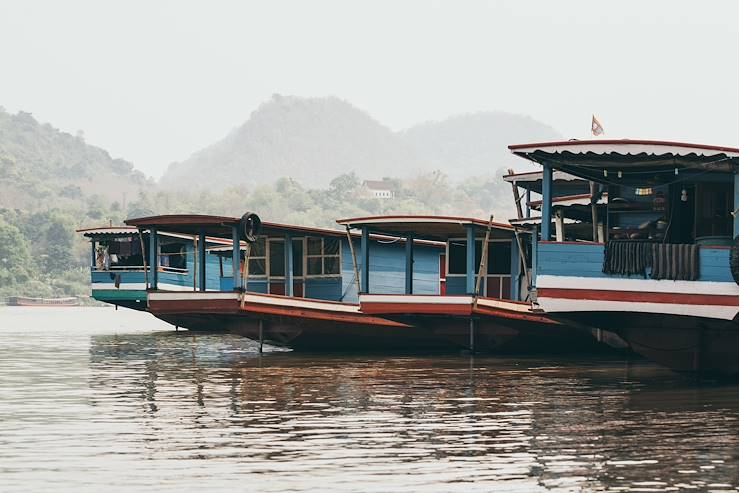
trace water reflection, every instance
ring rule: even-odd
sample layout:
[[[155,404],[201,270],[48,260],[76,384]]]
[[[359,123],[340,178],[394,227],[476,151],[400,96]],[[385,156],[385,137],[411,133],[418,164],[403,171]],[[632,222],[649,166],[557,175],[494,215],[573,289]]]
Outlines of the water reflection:
[[[128,400],[139,404],[137,420],[143,419],[156,446],[147,447],[146,458],[157,460],[213,460],[236,464],[242,472],[259,475],[260,490],[310,490],[328,483],[337,490],[414,490],[432,489],[485,490],[665,490],[676,487],[727,489],[738,484],[739,398],[736,387],[697,383],[647,364],[605,360],[575,361],[513,358],[330,356],[321,355],[271,354],[259,358],[250,342],[232,337],[157,335],[92,337],[90,386],[95,390],[94,405],[105,407]]]
[[[117,334],[82,331],[76,332],[7,332],[0,350],[0,481],[9,491],[129,489],[183,490],[322,491],[669,491],[682,488],[736,492],[739,484],[739,386],[695,382],[648,363],[600,359],[575,360],[531,358],[330,356],[272,352],[260,358],[253,343],[239,337],[151,331]]]

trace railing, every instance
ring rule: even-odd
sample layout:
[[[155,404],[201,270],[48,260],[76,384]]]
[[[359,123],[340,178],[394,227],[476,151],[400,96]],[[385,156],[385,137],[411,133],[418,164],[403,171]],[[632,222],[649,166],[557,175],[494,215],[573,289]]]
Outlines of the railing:
[[[583,242],[562,242],[540,241],[537,247],[536,275],[561,276],[574,277],[643,279],[645,276],[633,275],[629,276],[603,273],[603,266],[605,251],[605,245],[601,243]],[[698,257],[699,276],[697,281],[734,282],[729,265],[730,248],[726,247],[714,246],[700,246]]]

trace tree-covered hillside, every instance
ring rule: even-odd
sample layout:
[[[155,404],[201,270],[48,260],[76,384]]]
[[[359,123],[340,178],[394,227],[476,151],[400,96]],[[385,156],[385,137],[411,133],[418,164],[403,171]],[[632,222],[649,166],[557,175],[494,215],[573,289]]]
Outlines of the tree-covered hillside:
[[[43,210],[52,205],[67,209],[88,209],[90,204],[119,201],[121,205],[127,196],[133,196],[146,182],[144,175],[125,160],[112,158],[105,150],[86,144],[82,135],[75,136],[58,130],[47,123],[40,123],[29,113],[10,114],[0,107],[0,207],[27,210]]]
[[[289,177],[306,186],[325,187],[337,175],[353,172],[365,179],[375,179],[385,176],[405,178],[438,170],[456,180],[493,173],[499,168],[520,162],[507,151],[507,144],[557,139],[561,137],[554,129],[529,117],[501,112],[477,113],[453,117],[440,122],[423,123],[401,132],[393,132],[350,103],[336,98],[307,98],[274,95],[273,99],[261,105],[246,122],[220,141],[194,154],[186,161],[171,164],[159,184],[167,189],[220,189],[239,184],[250,186],[269,184],[279,177]]]

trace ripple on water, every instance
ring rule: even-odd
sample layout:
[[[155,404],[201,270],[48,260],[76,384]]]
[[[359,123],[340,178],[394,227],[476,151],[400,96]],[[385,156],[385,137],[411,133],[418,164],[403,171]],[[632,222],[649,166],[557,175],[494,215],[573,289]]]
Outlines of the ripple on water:
[[[383,491],[673,491],[679,488],[736,492],[739,479],[739,386],[693,382],[649,364],[600,359],[336,356],[271,353],[259,358],[254,343],[234,336],[175,333],[146,314],[100,309],[68,309],[34,310],[0,309],[0,484],[9,491],[154,489],[161,491],[246,489],[256,491]]]

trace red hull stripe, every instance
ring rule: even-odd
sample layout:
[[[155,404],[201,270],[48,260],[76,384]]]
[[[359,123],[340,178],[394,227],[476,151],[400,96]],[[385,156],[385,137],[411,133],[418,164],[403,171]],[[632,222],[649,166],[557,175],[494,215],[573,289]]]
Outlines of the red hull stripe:
[[[537,290],[538,297],[580,300],[638,302],[670,304],[701,305],[734,306],[739,306],[739,296],[733,295],[713,295],[682,293],[668,293],[598,290],[547,288],[541,288]]]
[[[361,308],[363,312],[377,314],[406,314],[410,316],[427,315],[468,316],[476,315],[488,317],[530,321],[548,324],[556,324],[558,323],[542,315],[509,311],[487,306],[478,305],[474,312],[471,304],[437,304],[415,303],[362,303]]]

